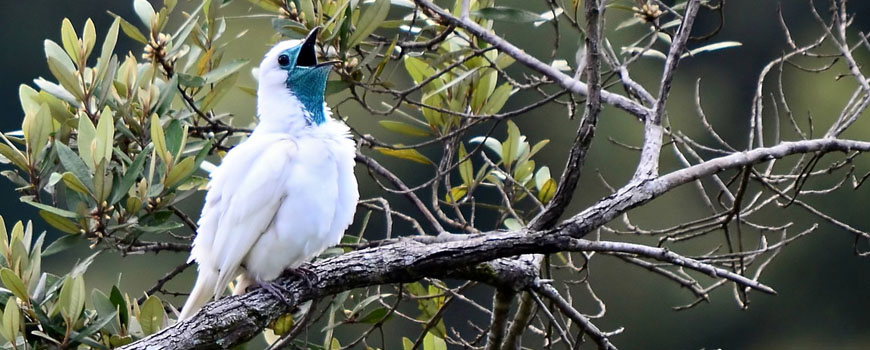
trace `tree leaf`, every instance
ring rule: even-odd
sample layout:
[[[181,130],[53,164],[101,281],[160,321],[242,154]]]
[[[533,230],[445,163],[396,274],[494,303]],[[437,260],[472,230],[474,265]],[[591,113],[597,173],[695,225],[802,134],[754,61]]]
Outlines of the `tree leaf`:
[[[556,181],[551,178],[544,182],[540,189],[538,193],[538,198],[542,203],[546,204],[552,199],[555,194],[556,188]]]
[[[434,165],[434,163],[428,158],[423,155],[415,149],[393,149],[381,147],[374,147],[374,149],[385,155],[394,157],[413,161],[418,163],[425,164]],[[403,146],[399,144],[395,146]]]
[[[456,187],[451,188],[449,192],[445,194],[445,201],[451,204],[455,203],[462,199],[467,193],[468,187],[465,185],[461,185]]]
[[[375,309],[360,317],[355,320],[356,323],[375,324],[386,320],[392,317],[392,314],[389,314],[389,309],[384,307],[380,307]]]
[[[20,201],[28,204],[40,209],[48,211],[60,216],[68,218],[77,218],[79,217],[77,213],[62,209],[54,207],[41,203],[35,202],[26,197],[21,197]]]
[[[508,83],[504,83],[494,90],[485,103],[481,109],[479,114],[488,115],[498,113],[502,108],[507,101],[509,97],[513,94],[513,87]]]
[[[2,319],[2,328],[0,328],[0,333],[8,342],[16,342],[19,332],[20,334],[21,320],[21,316],[17,300],[11,298],[7,300]]]
[[[535,173],[535,185],[538,190],[541,190],[547,180],[551,179],[551,174],[549,169],[547,166],[543,166]]]
[[[94,196],[92,190],[90,189],[79,179],[71,172],[66,172],[61,175],[61,179],[68,188],[73,190],[73,191],[93,197]]]
[[[201,76],[204,81],[203,84],[213,84],[218,82],[235,73],[245,66],[250,61],[247,59],[236,59],[220,66],[221,67],[216,68]]]
[[[133,5],[134,11],[139,18],[146,27],[151,28],[153,21],[154,23],[155,12],[153,8],[150,3],[146,0],[134,0]]]
[[[121,200],[127,193],[142,172],[147,155],[151,153],[152,144],[150,144],[138,153],[135,158],[123,175],[117,187],[113,189],[113,192],[108,201],[110,205],[113,205]]]
[[[458,165],[460,176],[466,186],[470,187],[474,180],[474,176],[473,165],[470,159],[465,159],[467,156],[467,152],[465,148],[464,144],[460,143],[457,155],[457,161],[461,162]]]
[[[87,59],[91,53],[95,45],[96,39],[96,33],[94,25],[92,20],[89,17],[86,21],[85,26],[82,33],[82,43],[84,47],[83,62],[86,63]]]
[[[681,58],[685,58],[690,56],[694,56],[700,53],[706,52],[710,52],[727,48],[739,47],[742,46],[742,43],[735,41],[724,41],[722,42],[714,43],[693,49],[688,52],[681,55]]]
[[[374,3],[365,10],[360,17],[355,30],[348,39],[348,43],[347,47],[351,48],[357,45],[375,31],[380,24],[385,20],[389,12],[390,4],[390,0],[375,0]]]
[[[506,140],[502,144],[502,160],[505,167],[509,169],[513,162],[516,160],[519,153],[520,132],[516,124],[512,120],[507,120],[508,136]]]
[[[156,114],[152,114],[151,118],[150,129],[151,140],[154,145],[156,153],[165,164],[170,164],[169,154],[167,149],[165,135],[159,119]]]
[[[97,63],[96,69],[98,74],[98,79],[101,80],[107,79],[107,67],[117,42],[118,34],[120,23],[120,18],[116,17],[109,29],[107,33],[101,48],[101,53]],[[108,78],[110,81],[114,78],[109,76]]]
[[[520,23],[526,23],[546,20],[537,14],[523,9],[499,6],[494,6],[480,9],[475,11],[471,11],[471,15],[487,19],[501,21]]]
[[[6,159],[21,170],[27,170],[28,168],[23,154],[18,149],[14,149],[6,144],[0,143],[0,156]]]
[[[163,325],[163,321],[165,316],[165,312],[162,304],[159,298],[155,296],[149,296],[140,308],[140,312],[137,319],[145,335],[149,335],[155,333],[161,329]]]
[[[386,129],[398,133],[411,136],[421,136],[419,137],[431,136],[431,132],[427,130],[399,121],[386,120],[382,120],[378,123]]]
[[[22,300],[29,300],[29,296],[27,292],[27,289],[24,284],[20,278],[15,272],[8,268],[2,268],[0,271],[0,281],[2,281],[5,287],[11,291],[15,296]]]
[[[95,164],[97,164],[103,161],[107,162],[111,161],[112,151],[114,144],[114,121],[113,114],[110,108],[107,105],[100,114],[98,123],[96,127],[95,150],[93,155]]]
[[[66,52],[69,56],[74,62],[78,62],[80,57],[80,51],[79,40],[77,36],[73,26],[68,18],[64,18],[62,22],[61,32],[61,36],[63,47]]]
[[[184,159],[180,162],[172,167],[165,179],[164,184],[165,188],[172,188],[176,185],[180,183],[191,175],[192,175],[195,169],[195,157],[190,156]]]
[[[43,251],[42,255],[43,257],[48,256],[65,251],[66,250],[75,246],[80,243],[85,242],[85,240],[82,236],[78,235],[67,235],[61,237],[57,239],[53,242]]]

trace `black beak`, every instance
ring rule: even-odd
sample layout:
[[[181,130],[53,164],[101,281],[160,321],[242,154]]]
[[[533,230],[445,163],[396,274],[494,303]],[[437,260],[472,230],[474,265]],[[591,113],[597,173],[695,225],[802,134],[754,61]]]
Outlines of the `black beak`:
[[[296,67],[309,67],[318,66],[317,61],[315,48],[317,36],[320,30],[320,27],[314,27],[305,38],[297,58]]]

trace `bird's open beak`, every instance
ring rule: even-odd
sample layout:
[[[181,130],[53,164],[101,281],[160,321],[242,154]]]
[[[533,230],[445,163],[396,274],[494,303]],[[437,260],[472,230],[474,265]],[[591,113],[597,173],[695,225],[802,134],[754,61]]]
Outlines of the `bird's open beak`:
[[[316,52],[315,48],[317,36],[320,30],[320,27],[316,27],[311,30],[304,40],[297,58],[297,67],[311,67],[318,68],[330,66],[342,62],[337,60],[333,60],[320,63],[317,62]]]
[[[317,61],[315,48],[317,36],[320,30],[320,27],[316,27],[310,31],[304,40],[301,48],[297,57],[296,67],[311,67],[318,66]]]

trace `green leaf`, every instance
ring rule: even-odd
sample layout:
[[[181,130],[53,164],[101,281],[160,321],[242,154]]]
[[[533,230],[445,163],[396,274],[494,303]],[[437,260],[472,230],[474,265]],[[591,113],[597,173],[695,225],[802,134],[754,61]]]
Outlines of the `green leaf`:
[[[28,198],[22,197],[20,201],[28,204],[40,209],[48,211],[60,216],[68,218],[77,218],[79,217],[77,213],[70,211],[54,207],[41,203],[35,202]]]
[[[129,37],[134,40],[142,44],[146,44],[149,42],[142,33],[132,24],[122,18],[116,14],[108,12],[113,16],[120,21],[120,27],[123,32]]]
[[[98,289],[94,289],[92,292],[91,297],[92,304],[103,324],[100,328],[111,334],[117,334],[121,333],[121,328],[120,321],[118,317],[118,308],[111,301],[108,296]]]
[[[483,142],[486,147],[488,148],[501,158],[502,158],[502,145],[498,140],[493,137],[477,136],[468,141],[473,144]]]
[[[26,170],[28,169],[24,155],[17,149],[15,149],[5,144],[0,143],[0,155],[7,160],[17,167],[22,170]]]
[[[105,161],[107,162],[111,161],[112,151],[114,144],[114,119],[111,111],[107,105],[100,114],[98,123],[96,127],[95,150],[93,155],[95,164]]]
[[[408,124],[403,122],[387,120],[382,120],[378,123],[386,129],[398,133],[411,136],[421,136],[419,137],[431,136],[431,132],[427,130]]]
[[[85,286],[83,276],[80,274],[73,278],[68,275],[65,279],[60,291],[58,300],[59,310],[64,317],[69,320],[70,324],[76,323],[83,309],[85,301]]]
[[[184,138],[185,133],[181,122],[176,119],[172,119],[167,125],[165,129],[165,135],[167,151],[177,160],[177,155],[179,154],[179,150],[183,147],[182,142]]]
[[[110,295],[110,301],[118,308],[119,312],[119,319],[124,326],[129,325],[129,309],[125,299],[120,291],[117,286],[113,286]]]
[[[515,231],[522,229],[522,224],[514,218],[507,218],[509,219],[505,219],[503,223],[508,230]]]
[[[551,179],[551,174],[549,169],[547,166],[543,166],[535,173],[535,185],[538,190],[541,190],[547,180]]]
[[[93,171],[96,163],[95,161],[96,155],[95,155],[97,131],[91,120],[86,116],[79,116],[77,143],[78,151],[81,158],[90,170]]]
[[[389,12],[390,4],[390,0],[375,0],[373,4],[368,7],[365,12],[362,13],[357,24],[356,29],[349,38],[347,47],[351,48],[354,47],[371,34],[386,18]]]
[[[497,70],[490,68],[484,68],[479,72],[479,77],[472,93],[471,106],[473,111],[480,112],[486,101],[495,89],[497,81]]]
[[[112,172],[107,171],[108,164],[108,160],[102,160],[96,167],[94,177],[94,193],[97,203],[101,203],[107,200],[111,192],[114,178]]]
[[[47,59],[49,70],[58,81],[63,88],[65,90],[77,99],[82,99],[82,93],[75,76],[74,70],[65,68],[59,61],[52,57]]]
[[[94,25],[92,20],[89,17],[86,21],[84,29],[82,33],[82,43],[84,47],[85,51],[83,56],[85,63],[91,53],[95,45],[96,39],[96,33]]]
[[[423,342],[423,350],[447,350],[447,346],[445,340],[440,337],[436,336],[430,331],[425,336]]]
[[[423,155],[415,149],[392,149],[381,147],[374,147],[374,149],[385,155],[389,156],[413,161],[418,163],[434,165],[434,163],[428,158]],[[395,146],[403,146],[398,144]]]
[[[156,114],[152,114],[151,118],[150,129],[151,140],[154,145],[156,153],[165,164],[171,164],[170,156],[167,149],[165,135],[159,119]]]
[[[108,64],[111,59],[117,40],[120,23],[120,18],[116,17],[107,33],[102,46],[100,56],[97,63],[96,69],[99,75],[98,79],[102,80],[107,78],[107,68]],[[113,77],[109,76],[108,79],[109,81],[113,80]]]
[[[520,131],[516,124],[512,121],[508,119],[507,123],[508,133],[508,137],[502,144],[502,160],[505,166],[509,169],[511,165],[516,159],[519,154]]]
[[[0,279],[3,283],[5,287],[11,291],[15,296],[22,300],[29,300],[29,296],[26,288],[24,284],[20,278],[15,272],[8,268],[2,268],[0,271]]]
[[[92,191],[79,179],[71,172],[65,172],[62,176],[62,180],[66,186],[76,192],[87,195],[93,197]]]
[[[162,329],[165,312],[162,304],[159,298],[155,296],[149,296],[140,308],[140,313],[137,318],[144,334],[147,335],[153,334]]]
[[[445,194],[445,201],[451,204],[455,203],[462,199],[467,193],[468,187],[465,185],[461,185],[456,187],[451,188],[449,192]]]
[[[148,154],[151,153],[152,144],[150,144],[138,153],[134,160],[126,170],[120,181],[117,188],[114,189],[109,201],[109,205],[113,205],[122,199],[127,193],[142,172],[144,167],[144,164]]]
[[[41,103],[35,115],[26,116],[23,125],[23,130],[25,134],[25,139],[33,160],[40,159],[40,156],[47,143],[50,136],[53,131],[52,119],[49,106],[45,103]]]
[[[739,47],[742,46],[742,43],[735,41],[725,41],[703,46],[698,48],[693,49],[688,52],[681,55],[681,58],[685,58],[690,56],[694,56],[700,53],[706,52],[710,52],[727,48]]]
[[[0,327],[0,333],[8,342],[15,342],[20,332],[21,324],[21,316],[17,301],[13,298],[10,298],[6,303],[2,319],[2,327]]]
[[[200,77],[204,80],[204,84],[213,84],[218,82],[235,73],[245,66],[249,61],[248,59],[237,59],[225,64],[224,64],[219,67],[214,69],[203,75]]]
[[[549,143],[549,139],[545,139],[540,141],[533,146],[532,147],[530,152],[529,155],[530,158],[540,151],[541,149]]]
[[[360,323],[374,324],[382,322],[386,320],[393,315],[389,313],[389,309],[384,307],[380,307],[369,312],[363,316],[356,319],[355,322]]]
[[[86,241],[82,236],[78,235],[68,235],[60,237],[53,242],[43,251],[42,256],[44,257],[59,253],[76,246],[78,244]]]
[[[56,43],[50,40],[44,40],[44,50],[47,60],[55,60],[58,67],[72,75],[74,71],[76,71],[74,64],[67,53]]]
[[[412,350],[414,345],[414,342],[410,340],[410,339],[406,337],[402,337],[403,350]]]
[[[195,157],[188,157],[183,160],[177,164],[172,167],[165,179],[164,184],[165,188],[173,188],[173,187],[189,177],[195,170]]]
[[[70,343],[75,343],[79,342],[90,343],[84,340],[89,336],[93,335],[102,329],[108,328],[108,326],[112,321],[116,320],[116,313],[98,317],[97,320],[84,329],[71,332]],[[94,342],[87,345],[97,348],[102,348],[93,345],[101,345],[101,344]]]
[[[464,144],[460,143],[459,148],[457,155],[457,161],[460,162],[458,166],[461,179],[465,185],[470,187],[474,180],[474,176],[473,165],[470,159],[465,159],[467,156],[467,152]]]
[[[139,18],[146,27],[151,28],[151,26],[155,16],[155,12],[153,8],[150,3],[146,0],[134,0],[133,5],[134,11]]]
[[[540,189],[538,193],[538,198],[542,203],[547,204],[554,197],[556,189],[556,181],[551,178],[544,182]]]
[[[545,19],[535,13],[522,9],[518,9],[509,7],[495,6],[493,7],[483,8],[475,11],[471,11],[471,15],[487,19],[501,21],[520,23],[526,23],[540,21]]]
[[[508,83],[504,83],[494,90],[487,100],[481,109],[481,114],[488,115],[495,114],[499,112],[512,94],[513,90],[512,86]]]
[[[66,233],[75,234],[79,233],[79,226],[74,222],[68,219],[62,217],[53,213],[47,211],[41,210],[39,214],[48,224],[57,229],[61,231]]]
[[[63,47],[66,52],[73,61],[78,62],[80,55],[80,51],[79,40],[77,36],[73,26],[68,18],[64,18],[62,23],[61,32],[61,36]]]

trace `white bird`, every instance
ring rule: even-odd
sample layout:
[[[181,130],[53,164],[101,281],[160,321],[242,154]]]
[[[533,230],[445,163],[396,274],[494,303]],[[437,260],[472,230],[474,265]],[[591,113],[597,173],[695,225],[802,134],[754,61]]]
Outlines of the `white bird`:
[[[212,298],[219,298],[231,280],[241,275],[241,279],[233,294],[241,294],[252,282],[267,285],[287,269],[294,269],[339,242],[346,228],[351,224],[359,197],[357,181],[353,172],[355,147],[346,125],[331,118],[331,112],[323,100],[327,77],[334,62],[317,63],[315,44],[318,28],[314,28],[304,40],[289,40],[278,43],[265,55],[259,67],[257,102],[258,124],[249,138],[228,152],[219,167],[213,171],[189,261],[198,262],[198,275],[195,285],[180,314],[179,320],[189,318]]]

